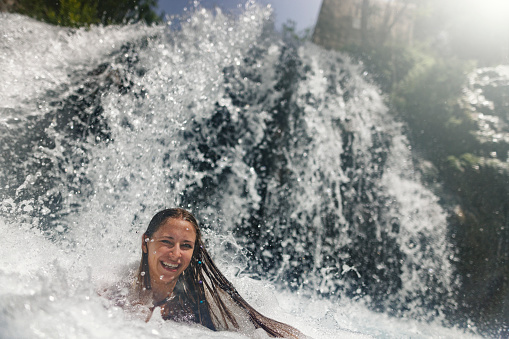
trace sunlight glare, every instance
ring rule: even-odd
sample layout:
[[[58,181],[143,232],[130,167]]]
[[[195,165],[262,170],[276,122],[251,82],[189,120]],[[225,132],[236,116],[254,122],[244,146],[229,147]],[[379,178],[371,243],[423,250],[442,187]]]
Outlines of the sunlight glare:
[[[509,1],[505,0],[484,0],[480,1],[478,0],[473,2],[473,5],[471,9],[472,12],[477,15],[480,20],[482,20],[485,25],[494,28],[500,28],[508,25],[509,21]]]

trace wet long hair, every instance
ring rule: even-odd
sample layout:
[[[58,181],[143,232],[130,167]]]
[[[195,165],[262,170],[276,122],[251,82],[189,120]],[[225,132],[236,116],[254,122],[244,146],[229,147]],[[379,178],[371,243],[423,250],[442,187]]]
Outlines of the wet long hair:
[[[272,337],[301,338],[305,336],[293,327],[266,317],[259,313],[242,298],[234,287],[219,270],[206,250],[202,240],[200,229],[196,218],[188,211],[178,208],[172,208],[160,211],[152,218],[144,235],[149,238],[170,218],[187,221],[195,227],[196,237],[192,258],[190,264],[180,276],[174,289],[175,300],[167,305],[171,308],[178,308],[174,314],[180,314],[180,318],[186,320],[190,319],[213,330],[234,330],[244,332],[253,329],[262,328]],[[137,288],[140,294],[147,290],[151,290],[151,284],[147,252],[143,252],[137,276]],[[177,318],[168,317],[169,319],[181,320]],[[188,317],[182,315],[187,313]]]

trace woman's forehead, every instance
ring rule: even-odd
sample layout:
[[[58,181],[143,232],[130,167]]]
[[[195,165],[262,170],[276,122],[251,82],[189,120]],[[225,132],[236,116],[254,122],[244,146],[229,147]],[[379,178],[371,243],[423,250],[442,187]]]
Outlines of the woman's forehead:
[[[186,236],[190,237],[194,240],[196,233],[195,226],[190,222],[185,220],[172,218],[167,218],[154,234],[154,236],[158,237],[165,236]]]

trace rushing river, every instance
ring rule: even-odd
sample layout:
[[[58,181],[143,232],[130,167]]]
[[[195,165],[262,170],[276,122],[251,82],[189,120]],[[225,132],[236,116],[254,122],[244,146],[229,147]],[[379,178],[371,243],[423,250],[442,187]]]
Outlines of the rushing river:
[[[140,260],[140,237],[152,215],[163,207],[182,206],[196,213],[205,230],[205,237],[213,257],[245,298],[262,313],[294,326],[313,338],[411,337],[415,338],[473,336],[455,327],[449,316],[455,312],[454,254],[447,240],[446,216],[435,196],[420,183],[419,173],[414,170],[410,148],[400,125],[392,118],[377,88],[365,81],[362,69],[345,55],[325,51],[315,45],[286,42],[274,31],[269,9],[249,6],[236,18],[199,9],[182,21],[179,31],[169,25],[106,27],[74,30],[50,26],[19,15],[0,15],[0,202],[0,337],[5,338],[183,338],[238,338],[244,336],[153,319],[148,323],[134,319],[96,294],[98,290],[121,279]]]

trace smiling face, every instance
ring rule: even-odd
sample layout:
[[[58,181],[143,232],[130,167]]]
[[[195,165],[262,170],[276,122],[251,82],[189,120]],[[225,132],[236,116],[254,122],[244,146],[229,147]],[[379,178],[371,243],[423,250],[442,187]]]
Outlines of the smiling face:
[[[192,258],[196,239],[196,231],[194,226],[189,222],[181,219],[171,218],[167,218],[163,223],[151,237],[144,235],[142,241],[142,246],[143,252],[148,254],[148,264],[152,287],[154,294],[166,297],[171,293],[179,277],[189,265]]]

